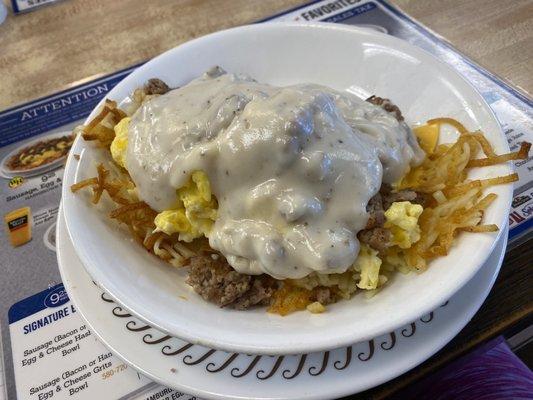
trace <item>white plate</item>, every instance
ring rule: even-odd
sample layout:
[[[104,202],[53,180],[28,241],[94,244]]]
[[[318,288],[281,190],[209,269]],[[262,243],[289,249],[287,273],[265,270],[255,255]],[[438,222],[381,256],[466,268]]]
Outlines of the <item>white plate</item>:
[[[479,308],[488,294],[498,273],[504,255],[507,238],[507,230],[490,257],[478,273],[447,303],[412,323],[385,335],[341,349],[302,355],[268,356],[229,353],[191,344],[169,336],[153,328],[131,315],[95,285],[87,274],[75,252],[66,230],[64,219],[60,211],[57,233],[58,260],[63,282],[71,299],[92,330],[113,353],[148,377],[166,386],[206,398],[229,399],[243,398],[266,399],[316,399],[335,398],[368,389],[391,379],[418,365],[440,349],[462,329]]]
[[[101,211],[91,205],[82,194],[72,194],[69,188],[75,182],[95,175],[95,160],[100,159],[102,152],[78,138],[71,154],[81,154],[81,160],[68,159],[63,190],[63,203],[68,230],[77,252],[93,279],[121,304],[151,325],[170,334],[202,345],[234,351],[266,354],[316,351],[345,345],[377,336],[407,323],[436,308],[459,289],[475,274],[492,251],[500,234],[463,234],[448,256],[434,261],[424,274],[399,275],[376,296],[368,301],[363,295],[330,306],[327,313],[318,315],[302,312],[283,317],[268,314],[262,308],[245,312],[219,308],[202,300],[184,281],[185,272],[170,268],[139,247]],[[409,124],[440,116],[453,116],[471,129],[482,128],[498,153],[508,152],[508,145],[492,112],[479,94],[454,71],[425,52],[401,40],[372,31],[334,24],[311,24],[275,23],[242,27],[216,33],[187,43],[169,51],[142,66],[110,91],[109,98],[120,101],[149,78],[160,77],[174,87],[184,84],[215,63],[229,71],[247,73],[262,82],[282,85],[305,81],[319,83],[365,96],[375,94],[391,98],[403,111]],[[500,196],[486,213],[485,221],[503,227],[507,221],[512,192],[512,184],[490,188]],[[507,164],[476,171],[486,176],[505,175],[511,170]]]
[[[16,176],[29,177],[45,173],[57,168],[62,165],[67,157],[66,155],[50,162],[37,167],[25,170],[12,170],[7,165],[8,160],[15,154],[24,148],[29,147],[39,142],[57,138],[64,136],[71,135],[72,131],[67,131],[65,132],[57,132],[41,136],[22,143],[4,157],[0,164],[0,175],[1,175],[7,178],[11,178]]]

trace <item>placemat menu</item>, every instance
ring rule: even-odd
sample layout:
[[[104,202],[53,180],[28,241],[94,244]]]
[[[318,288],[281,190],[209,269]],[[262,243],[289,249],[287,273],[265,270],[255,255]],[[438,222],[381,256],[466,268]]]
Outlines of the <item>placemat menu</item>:
[[[71,129],[83,121],[100,100],[138,65],[105,77],[5,111],[0,113],[0,209],[4,227],[0,233],[0,251],[2,255],[2,279],[0,283],[0,317],[6,392],[9,399],[84,399],[101,398],[170,399],[191,397],[152,383],[114,356],[95,338],[77,313],[61,283],[57,267],[55,249],[55,226],[62,183],[63,163],[72,140]],[[478,89],[500,120],[511,148],[515,150],[523,140],[533,141],[533,127],[531,121],[532,101],[456,51],[447,43],[384,1],[318,1],[260,22],[276,20],[319,21],[356,25],[396,36],[424,49],[453,67],[464,76]],[[509,217],[511,242],[531,234],[533,222],[533,165],[532,158],[515,163],[521,181],[515,188],[513,207]]]

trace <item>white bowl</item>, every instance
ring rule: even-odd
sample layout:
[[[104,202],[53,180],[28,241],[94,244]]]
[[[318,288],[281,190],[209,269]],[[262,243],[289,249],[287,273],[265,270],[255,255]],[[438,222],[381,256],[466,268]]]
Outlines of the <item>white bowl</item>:
[[[86,196],[71,193],[69,186],[85,178],[95,176],[95,161],[101,157],[102,151],[78,138],[67,162],[63,190],[63,204],[68,230],[77,252],[91,277],[127,309],[153,326],[170,334],[205,346],[246,353],[280,354],[309,352],[339,347],[375,337],[412,321],[446,301],[473,276],[490,254],[500,234],[462,234],[448,256],[436,259],[424,274],[399,275],[371,300],[359,295],[329,307],[327,313],[315,315],[302,311],[285,317],[266,313],[264,309],[241,311],[220,308],[201,299],[184,281],[186,273],[170,267],[151,256],[135,243],[100,210],[89,203]],[[120,101],[149,78],[158,77],[173,86],[183,85],[214,64],[233,72],[247,73],[261,82],[284,85],[300,82],[314,82],[366,96],[373,94],[390,98],[400,107],[409,123],[414,124],[434,117],[451,116],[461,121],[470,129],[482,129],[499,154],[509,151],[507,143],[493,114],[480,95],[452,69],[421,50],[393,37],[363,29],[331,24],[270,23],[237,28],[212,34],[184,44],[165,53],[142,66],[116,86],[109,94],[108,98]],[[510,206],[512,185],[491,188],[499,197],[486,213],[485,221],[504,228]],[[508,164],[475,171],[480,176],[495,176],[509,173],[512,169]],[[78,162],[72,154],[82,154]]]

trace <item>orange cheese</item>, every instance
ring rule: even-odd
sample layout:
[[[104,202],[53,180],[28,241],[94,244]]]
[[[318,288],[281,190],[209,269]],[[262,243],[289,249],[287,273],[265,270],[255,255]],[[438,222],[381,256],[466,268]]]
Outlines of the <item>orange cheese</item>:
[[[413,128],[413,131],[418,139],[421,148],[428,154],[432,154],[434,151],[438,142],[439,136],[439,124],[428,124],[426,125],[418,126]]]
[[[28,206],[12,211],[4,216],[5,223],[6,223],[11,244],[15,247],[22,245],[30,241],[32,237],[31,226],[31,219],[32,221],[31,210]]]

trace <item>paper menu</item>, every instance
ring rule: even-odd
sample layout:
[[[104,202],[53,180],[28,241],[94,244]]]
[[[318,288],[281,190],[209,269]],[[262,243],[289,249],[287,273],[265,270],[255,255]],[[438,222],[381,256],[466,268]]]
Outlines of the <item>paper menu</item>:
[[[17,395],[18,399],[66,399],[121,398],[151,383],[148,380],[112,354],[94,335],[83,320],[77,314],[76,306],[70,301],[62,283],[34,295],[15,304],[9,309],[9,326]]]
[[[81,324],[80,316],[74,314],[45,327],[43,331],[20,336],[10,329],[9,310],[19,304],[49,288],[61,284],[55,253],[55,222],[58,210],[62,184],[63,165],[42,166],[39,171],[10,171],[5,167],[7,159],[36,141],[45,142],[63,132],[70,133],[73,127],[81,122],[103,96],[134,69],[130,68],[112,75],[0,113],[0,207],[2,226],[0,233],[0,252],[2,256],[2,278],[0,282],[0,324],[2,336],[4,370],[6,377],[5,383],[9,400],[15,398],[17,389],[24,391],[24,382],[22,378],[15,380],[15,369],[21,366],[13,364],[13,357],[23,357],[17,353],[20,349],[12,346],[25,346],[25,340],[49,332],[51,340],[65,329],[62,324]],[[14,248],[3,217],[21,209],[28,209],[28,223],[31,227],[29,241]],[[32,369],[35,364],[31,364],[24,370]],[[57,363],[58,369],[62,368],[61,363]],[[39,382],[31,382],[30,384],[39,385]],[[28,398],[39,398],[34,396]]]

